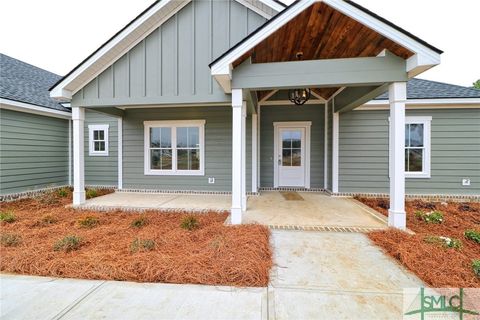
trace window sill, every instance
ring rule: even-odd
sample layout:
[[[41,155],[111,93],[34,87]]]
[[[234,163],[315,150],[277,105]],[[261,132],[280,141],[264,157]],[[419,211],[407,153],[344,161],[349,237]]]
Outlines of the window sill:
[[[405,178],[408,179],[430,179],[431,177],[430,173],[407,173],[406,171],[405,176]]]
[[[175,171],[177,172],[171,171],[155,171],[149,170],[144,172],[144,175],[149,176],[149,175],[154,176],[203,176],[205,175],[203,170],[195,171]]]
[[[89,153],[89,156],[93,156],[96,157],[100,156],[103,157],[107,157],[109,156],[108,152],[106,153]]]

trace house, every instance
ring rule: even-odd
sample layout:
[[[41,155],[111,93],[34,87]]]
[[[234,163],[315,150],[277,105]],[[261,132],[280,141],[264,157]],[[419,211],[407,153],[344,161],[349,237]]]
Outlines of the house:
[[[0,53],[0,200],[33,193],[39,190],[72,185],[71,108],[67,105],[62,105],[50,97],[48,89],[62,77]],[[86,182],[90,185],[112,186],[116,185],[117,155],[113,150],[109,156],[87,158]],[[91,126],[98,123],[110,126],[110,138],[116,137],[117,119],[90,110],[86,115],[86,131]],[[111,148],[116,148],[116,142],[112,141]]]
[[[85,204],[85,184],[111,182],[120,189],[232,194],[231,223],[240,223],[247,206],[247,194],[261,190],[288,188],[326,191],[334,195],[369,194],[386,194],[390,196],[389,225],[405,229],[404,194],[474,196],[480,195],[480,91],[412,78],[439,64],[442,51],[353,2],[340,0],[300,0],[287,7],[273,0],[161,0],[154,3],[65,76],[50,87],[50,95],[54,100],[71,104],[74,205]],[[109,122],[91,121],[88,114],[108,115]],[[110,164],[97,171],[104,158]]]

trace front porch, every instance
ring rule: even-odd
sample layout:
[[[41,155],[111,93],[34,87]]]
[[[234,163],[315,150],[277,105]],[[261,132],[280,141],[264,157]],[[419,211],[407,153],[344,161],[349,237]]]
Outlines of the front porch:
[[[243,223],[257,223],[269,226],[273,228],[299,228],[328,230],[328,228],[347,228],[374,229],[386,227],[386,222],[384,217],[354,199],[348,198],[333,197],[320,192],[263,191],[258,195],[249,195],[247,209],[243,216]],[[126,210],[156,210],[169,212],[184,210],[196,212],[219,211],[229,211],[231,204],[231,195],[223,194],[178,194],[127,192],[117,192],[88,200],[82,207],[94,209],[111,210],[117,209]]]

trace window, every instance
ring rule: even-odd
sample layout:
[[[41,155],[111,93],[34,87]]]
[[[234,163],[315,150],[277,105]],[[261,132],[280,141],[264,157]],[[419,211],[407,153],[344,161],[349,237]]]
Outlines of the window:
[[[89,125],[89,156],[108,156],[108,135],[109,125]]]
[[[430,140],[431,123],[432,117],[405,117],[405,178],[430,178],[430,153],[431,149]]]
[[[204,175],[204,120],[192,120],[188,121],[144,121],[145,133],[145,175]]]

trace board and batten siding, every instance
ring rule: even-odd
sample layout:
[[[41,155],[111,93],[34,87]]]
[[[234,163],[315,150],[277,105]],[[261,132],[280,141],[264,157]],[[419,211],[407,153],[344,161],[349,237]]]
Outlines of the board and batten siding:
[[[324,105],[309,105],[297,106],[293,105],[283,106],[261,106],[260,133],[260,143],[261,147],[260,154],[260,187],[274,187],[274,160],[276,157],[274,153],[274,122],[305,121],[311,121],[311,137],[310,152],[311,156],[310,161],[310,184],[311,188],[324,188],[324,130],[325,126],[324,121]]]
[[[109,116],[101,113],[89,110],[86,110],[85,114],[84,137],[84,142],[85,176],[85,184],[88,186],[109,186],[118,187],[118,121],[116,117]],[[104,124],[109,126],[109,135],[108,140],[109,148],[108,156],[89,156],[89,125],[102,125]]]
[[[233,0],[224,1],[210,0],[193,0],[113,64],[74,95],[71,106],[102,106],[196,103],[223,102],[230,102],[231,96],[225,94],[211,75],[209,64],[231,47],[266,22],[265,18]]]
[[[123,121],[123,188],[128,189],[145,189],[191,191],[213,191],[230,192],[232,185],[231,177],[232,173],[232,113],[231,106],[212,106],[208,107],[183,107],[177,108],[169,107],[163,108],[127,109]],[[144,175],[144,121],[161,121],[163,120],[205,120],[205,174],[201,176],[175,175]],[[246,123],[246,178],[247,192],[251,190],[251,115],[248,115]],[[214,184],[208,184],[208,177],[216,178]]]
[[[437,110],[406,110],[406,116],[431,116],[431,178],[406,178],[406,194],[453,194],[476,195],[480,194],[480,109],[439,109]],[[346,112],[340,115],[339,176],[339,192],[355,192],[388,193],[389,189],[388,166],[388,122],[389,112],[385,110],[372,111],[371,110]],[[471,186],[462,186],[462,178],[471,178]]]
[[[68,185],[68,130],[69,126],[68,120],[8,110],[0,108],[0,195],[36,190],[49,187]]]

